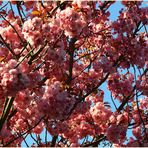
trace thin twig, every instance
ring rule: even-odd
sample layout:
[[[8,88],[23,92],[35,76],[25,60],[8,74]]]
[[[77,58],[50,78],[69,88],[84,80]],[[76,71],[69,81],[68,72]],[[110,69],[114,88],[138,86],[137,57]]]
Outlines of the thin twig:
[[[1,17],[10,25],[18,36],[21,42],[24,44],[24,42],[20,35],[19,34],[16,30],[14,26],[2,15],[0,14]]]
[[[12,49],[10,47],[5,41],[1,35],[0,36],[1,40],[3,43],[12,54],[13,55],[16,57],[16,55]]]
[[[25,132],[16,137],[8,142],[4,145],[3,146],[3,147],[7,147],[8,146],[13,142],[22,136],[28,133],[38,125],[42,120],[42,118],[43,120],[45,116],[41,117],[39,121],[33,126]]]

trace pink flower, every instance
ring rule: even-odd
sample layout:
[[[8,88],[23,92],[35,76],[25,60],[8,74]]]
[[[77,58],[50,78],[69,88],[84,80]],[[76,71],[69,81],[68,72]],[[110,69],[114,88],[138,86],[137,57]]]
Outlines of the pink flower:
[[[111,125],[107,130],[107,134],[106,132],[108,140],[112,141],[113,143],[118,144],[122,143],[125,139],[126,133],[126,127],[124,127],[113,124],[114,125]]]

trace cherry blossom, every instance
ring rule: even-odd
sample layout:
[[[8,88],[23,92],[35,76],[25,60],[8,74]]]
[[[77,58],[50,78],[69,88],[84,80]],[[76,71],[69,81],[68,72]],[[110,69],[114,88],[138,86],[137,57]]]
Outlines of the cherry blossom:
[[[119,16],[114,21],[109,18],[112,14],[109,8],[118,2],[112,1],[82,1],[78,0],[70,1],[13,1],[11,0],[7,2],[0,1],[0,79],[0,146],[21,146],[22,142],[27,146],[52,147],[86,147],[104,145],[119,147],[130,146],[148,146],[147,135],[148,137],[148,121],[147,117],[148,99],[148,81],[147,77],[148,71],[148,50],[147,41],[148,37],[147,33],[148,15],[147,16],[148,7],[143,7],[144,1],[121,1],[123,7],[119,12]],[[34,141],[34,145],[28,145],[25,138],[29,135]],[[45,130],[45,137],[40,137]],[[132,135],[128,136],[130,130]],[[49,134],[52,138],[47,138]],[[36,135],[35,139],[32,134]]]

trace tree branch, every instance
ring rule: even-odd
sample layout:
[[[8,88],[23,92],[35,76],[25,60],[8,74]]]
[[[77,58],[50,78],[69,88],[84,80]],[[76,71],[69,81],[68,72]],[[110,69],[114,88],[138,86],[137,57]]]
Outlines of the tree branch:
[[[76,41],[76,38],[72,38],[70,41],[69,46],[69,53],[70,57],[69,64],[69,75],[66,83],[69,84],[71,82],[72,78],[73,65],[74,61],[74,55],[75,45],[74,45]]]
[[[56,143],[56,141],[58,137],[57,135],[55,136],[53,136],[51,143],[51,147],[54,147]]]

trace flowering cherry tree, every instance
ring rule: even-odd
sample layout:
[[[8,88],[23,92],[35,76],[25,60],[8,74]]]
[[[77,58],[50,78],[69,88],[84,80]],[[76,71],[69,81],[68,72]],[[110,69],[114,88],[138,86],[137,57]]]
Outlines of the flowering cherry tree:
[[[0,1],[0,146],[20,146],[23,141],[28,145],[24,138],[33,133],[37,136],[34,139],[34,146],[78,147],[97,146],[101,143],[105,146],[107,145],[122,146],[148,146],[148,45],[148,36],[147,32],[148,16],[148,7],[142,7],[143,1],[122,1],[123,9],[120,10],[117,20],[111,22],[110,17],[109,7],[114,5],[115,1],[82,1],[78,0],[70,1],[25,1]],[[40,135],[44,128],[46,132],[44,142]],[[130,129],[132,133],[130,138],[127,134]],[[53,138],[46,138],[49,133]],[[102,84],[105,84],[107,88],[103,89]],[[109,92],[106,98],[107,89]]]

